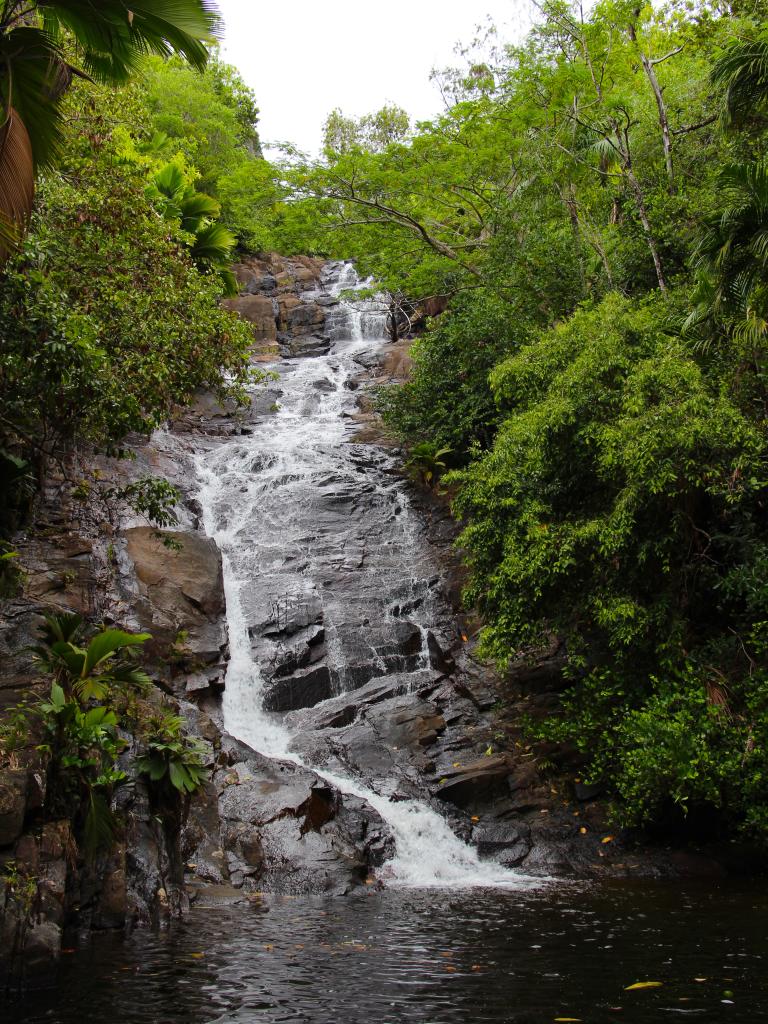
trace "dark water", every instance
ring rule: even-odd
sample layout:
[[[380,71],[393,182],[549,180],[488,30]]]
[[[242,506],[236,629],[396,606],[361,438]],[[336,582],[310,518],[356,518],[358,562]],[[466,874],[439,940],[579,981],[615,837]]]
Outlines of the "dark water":
[[[572,1017],[587,1022],[651,1022],[680,1020],[748,1022],[768,1020],[768,897],[761,886],[710,885],[691,887],[560,885],[539,892],[406,890],[368,893],[343,899],[266,897],[238,906],[199,908],[169,933],[138,932],[126,940],[100,938],[88,947],[66,955],[56,978],[28,993],[24,1000],[0,1005],[2,1024],[39,1021],[67,1024],[203,1024],[207,1022],[310,1022],[314,1024],[500,1022],[531,1024]],[[663,981],[662,987],[625,991],[635,981]]]

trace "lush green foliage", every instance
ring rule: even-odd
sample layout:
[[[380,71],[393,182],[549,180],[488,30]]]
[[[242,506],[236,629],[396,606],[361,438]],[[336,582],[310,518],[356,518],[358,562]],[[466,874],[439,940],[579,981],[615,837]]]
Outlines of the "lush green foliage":
[[[85,442],[112,452],[128,431],[149,431],[202,387],[237,396],[250,374],[247,361],[252,337],[247,325],[219,307],[221,260],[194,250],[198,237],[183,228],[180,214],[153,203],[147,164],[120,122],[131,116],[141,125],[141,94],[103,91],[98,112],[83,93],[73,90],[69,98],[73,117],[59,173],[48,175],[40,184],[35,215],[23,245],[0,281],[0,468],[8,484],[3,497],[4,513],[9,517],[11,496],[16,507],[30,494],[32,483],[50,458],[60,459],[75,445]],[[215,226],[203,214],[197,226],[202,232]]]
[[[209,0],[139,0],[129,9],[122,0],[101,0],[97,5],[85,0],[6,0],[0,8],[0,142],[0,247],[5,255],[31,213],[36,169],[51,165],[62,143],[65,114],[63,98],[76,75],[79,79],[123,83],[139,70],[146,55],[179,53],[196,68],[204,67],[208,57],[207,44],[213,41],[217,14]]]
[[[29,700],[5,716],[0,731],[0,761],[11,763],[32,742],[43,759],[47,778],[44,813],[50,817],[70,816],[87,855],[109,846],[118,823],[109,805],[114,789],[128,778],[118,759],[128,746],[125,730],[129,726],[142,748],[136,767],[158,791],[158,804],[167,806],[174,793],[192,794],[207,777],[207,748],[184,732],[181,718],[146,701],[152,686],[149,678],[138,665],[137,654],[150,635],[129,633],[115,628],[87,630],[80,615],[65,613],[47,616],[34,651],[36,665],[42,677],[51,682],[48,700]]]
[[[201,76],[178,60],[151,62],[146,79],[146,99],[154,149],[170,157],[181,157],[198,173],[197,187],[215,198],[220,205],[222,222],[247,249],[256,250],[284,247],[279,226],[287,211],[281,203],[284,194],[279,170],[263,158],[257,130],[258,111],[253,95],[232,68],[214,58]]]
[[[138,768],[153,783],[168,787],[183,794],[194,793],[208,776],[205,745],[184,733],[182,720],[171,713],[151,717],[147,724],[144,739],[146,751],[139,759]]]

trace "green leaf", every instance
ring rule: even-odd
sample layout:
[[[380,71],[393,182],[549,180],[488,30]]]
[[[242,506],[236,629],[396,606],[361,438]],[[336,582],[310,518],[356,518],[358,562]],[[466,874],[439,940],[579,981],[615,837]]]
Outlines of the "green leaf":
[[[85,662],[82,669],[82,676],[90,674],[97,665],[119,650],[139,646],[151,638],[150,634],[132,634],[116,629],[107,629],[97,635],[88,643]]]
[[[54,709],[59,710],[63,709],[67,702],[64,690],[58,683],[53,683],[51,689],[50,701]]]
[[[169,762],[169,777],[172,784],[177,790],[182,791],[186,789],[190,789],[191,781],[188,773],[184,765],[174,759]]]

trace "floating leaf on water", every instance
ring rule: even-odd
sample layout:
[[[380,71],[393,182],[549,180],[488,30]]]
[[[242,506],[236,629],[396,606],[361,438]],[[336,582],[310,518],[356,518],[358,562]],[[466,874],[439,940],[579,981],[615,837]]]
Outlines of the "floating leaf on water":
[[[693,980],[698,983],[702,983],[707,981],[708,979],[705,977],[695,977]]]
[[[471,966],[471,970],[476,972],[482,970],[482,965],[478,964],[474,964],[472,965]]]
[[[582,1020],[581,1018],[565,1017],[554,1018],[555,1023],[556,1022],[571,1022],[571,1024],[579,1024]]]
[[[644,982],[638,982],[626,987],[625,991],[662,987],[664,983],[657,981],[646,981]]]
[[[471,821],[474,822],[478,822],[480,821],[480,817],[476,815],[475,815],[471,817]]]
[[[200,959],[204,958],[205,954],[204,952],[194,952],[190,953],[191,958],[198,959]]]

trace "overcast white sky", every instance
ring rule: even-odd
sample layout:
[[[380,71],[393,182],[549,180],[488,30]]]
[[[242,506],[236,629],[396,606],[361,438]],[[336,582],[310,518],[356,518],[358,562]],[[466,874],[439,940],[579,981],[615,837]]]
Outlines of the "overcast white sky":
[[[224,57],[236,66],[255,92],[261,112],[260,132],[264,142],[288,140],[311,152],[318,150],[323,120],[337,106],[347,114],[357,116],[380,108],[387,101],[404,107],[415,118],[430,118],[442,108],[439,93],[429,79],[430,69],[458,63],[452,51],[456,41],[469,42],[474,36],[474,28],[490,14],[505,40],[519,40],[530,23],[530,0],[376,0],[277,0],[217,0],[226,24]]]

